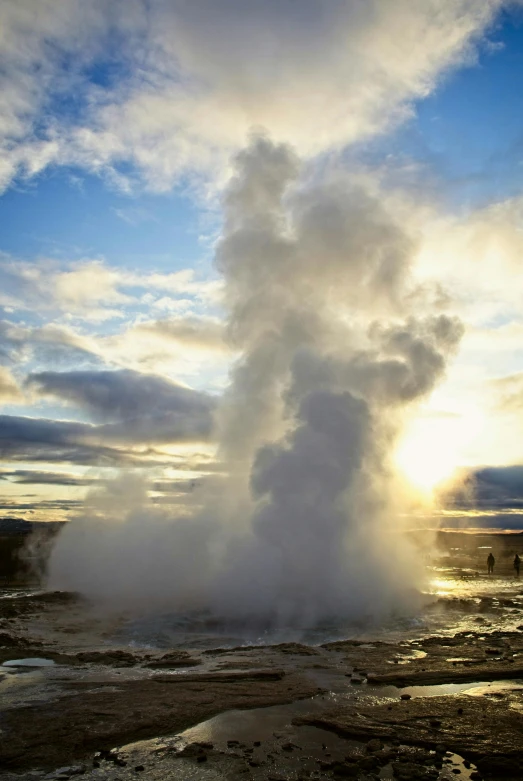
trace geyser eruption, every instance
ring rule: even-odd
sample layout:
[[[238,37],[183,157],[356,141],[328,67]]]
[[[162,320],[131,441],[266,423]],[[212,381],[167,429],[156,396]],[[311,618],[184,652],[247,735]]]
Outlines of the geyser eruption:
[[[272,621],[283,625],[304,626],[326,619],[381,615],[406,605],[421,574],[407,545],[396,535],[401,502],[395,492],[391,456],[403,419],[443,375],[447,358],[456,348],[463,330],[459,321],[429,309],[427,292],[415,285],[411,268],[415,246],[377,200],[342,174],[324,174],[319,182],[306,176],[292,150],[258,135],[236,160],[236,171],[224,199],[224,229],[215,260],[224,278],[230,340],[239,354],[217,414],[218,459],[225,477],[207,481],[190,518],[166,519],[145,498],[74,522],[62,533],[51,559],[51,584],[108,599],[186,610],[207,610],[227,618]]]

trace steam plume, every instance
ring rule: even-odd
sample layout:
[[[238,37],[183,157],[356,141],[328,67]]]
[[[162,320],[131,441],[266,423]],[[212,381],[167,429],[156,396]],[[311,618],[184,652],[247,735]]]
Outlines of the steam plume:
[[[170,523],[148,508],[145,496],[136,498],[129,512],[119,504],[120,524],[91,519],[69,525],[52,556],[52,584],[115,598],[142,598],[178,609],[209,609],[220,615],[237,618],[256,617],[301,626],[327,618],[381,614],[404,604],[419,576],[394,534],[398,515],[390,457],[404,414],[433,388],[444,372],[446,360],[457,346],[462,330],[460,322],[438,313],[415,314],[422,306],[410,273],[415,246],[377,200],[342,176],[324,175],[322,182],[309,182],[293,150],[257,135],[236,160],[236,171],[224,200],[224,230],[215,261],[225,280],[229,339],[240,354],[217,414],[218,456],[226,476],[205,487],[203,506],[193,508],[193,516]],[[83,562],[79,564],[73,552],[83,537]]]

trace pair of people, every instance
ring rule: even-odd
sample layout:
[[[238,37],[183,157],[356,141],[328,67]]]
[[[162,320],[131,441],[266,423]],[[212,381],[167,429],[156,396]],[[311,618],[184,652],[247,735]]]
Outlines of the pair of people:
[[[495,559],[491,551],[487,558],[487,567],[489,575],[493,574],[495,562]],[[516,577],[519,578],[520,574],[521,559],[517,553],[516,553],[514,558],[513,565],[516,573]]]

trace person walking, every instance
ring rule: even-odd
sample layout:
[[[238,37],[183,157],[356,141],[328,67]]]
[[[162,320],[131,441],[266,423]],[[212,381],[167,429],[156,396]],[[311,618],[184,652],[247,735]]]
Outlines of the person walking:
[[[516,552],[513,563],[514,570],[515,568],[516,577],[519,578],[520,574],[520,570],[521,560],[518,554]]]
[[[495,560],[494,556],[493,555],[491,551],[487,557],[487,561],[488,575],[492,575],[494,570]]]

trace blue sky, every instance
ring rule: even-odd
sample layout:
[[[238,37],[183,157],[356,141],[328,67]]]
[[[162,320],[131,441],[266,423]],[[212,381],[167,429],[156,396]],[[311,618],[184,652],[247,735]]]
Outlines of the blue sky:
[[[400,461],[407,474],[428,435],[434,437],[436,455],[427,485],[450,469],[518,464],[523,458],[518,436],[523,424],[523,314],[520,310],[523,197],[523,10],[520,3],[444,0],[435,14],[433,4],[374,0],[372,13],[347,0],[320,14],[318,2],[306,0],[301,18],[292,3],[253,3],[250,11],[234,0],[200,0],[190,9],[182,3],[102,3],[90,10],[75,0],[48,0],[37,13],[32,4],[5,3],[4,124],[0,128],[5,165],[0,171],[0,404],[5,500],[0,512],[38,519],[67,518],[93,481],[84,476],[136,465],[162,478],[178,469],[202,477],[202,462],[215,457],[216,441],[210,421],[238,353],[225,328],[230,297],[213,260],[223,221],[221,201],[231,175],[231,159],[246,145],[253,126],[294,148],[305,169],[303,183],[323,175],[352,176],[359,186],[376,195],[415,246],[412,267],[421,284],[439,285],[451,313],[464,321],[465,335],[443,381],[421,402],[399,441]],[[156,400],[172,395],[146,433],[137,426],[134,439],[123,436],[127,419],[113,391],[124,378],[133,416],[153,417]],[[449,433],[458,442],[450,454],[437,437],[439,414],[460,421]],[[78,485],[52,483],[57,473],[76,476]],[[48,485],[26,483],[30,471]]]
[[[159,270],[174,270],[197,264],[207,252],[205,231],[213,226],[206,226],[193,200],[186,194],[179,192],[157,195],[140,194],[134,197],[122,194],[112,189],[100,178],[80,170],[56,168],[42,173],[34,180],[17,182],[0,198],[0,219],[5,227],[2,232],[1,251],[20,257],[29,258],[42,255],[63,259],[105,256],[115,265],[149,267],[154,264]]]

